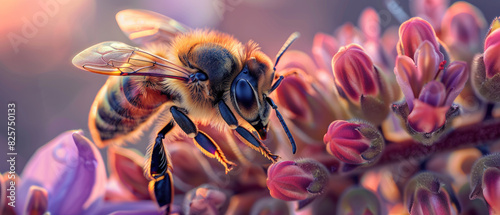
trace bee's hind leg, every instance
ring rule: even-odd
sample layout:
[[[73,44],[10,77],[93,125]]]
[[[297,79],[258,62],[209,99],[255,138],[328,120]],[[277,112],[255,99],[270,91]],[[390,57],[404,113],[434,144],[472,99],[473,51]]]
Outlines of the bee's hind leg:
[[[194,141],[198,148],[207,156],[211,158],[215,158],[225,167],[226,173],[230,171],[235,165],[235,164],[227,160],[219,146],[215,142],[212,138],[210,138],[207,134],[203,132],[198,130],[196,126],[189,117],[178,109],[177,107],[173,106],[170,110],[175,121],[179,126],[189,137],[194,138]]]
[[[174,121],[172,119],[157,135],[154,145],[150,151],[150,157],[149,168],[146,169],[148,175],[152,180],[150,181],[149,188],[150,192],[154,193],[154,197],[156,201],[160,207],[166,206],[166,213],[169,214],[170,210],[170,205],[173,201],[174,191],[172,177],[171,173],[169,169],[168,158],[163,144],[163,140],[166,134],[172,129],[174,125]]]
[[[218,105],[220,113],[226,123],[242,137],[246,140],[245,143],[250,147],[255,150],[260,152],[269,159],[276,163],[279,156],[272,154],[266,146],[254,135],[244,127],[240,126],[236,118],[229,108],[224,102],[225,101],[220,101]]]

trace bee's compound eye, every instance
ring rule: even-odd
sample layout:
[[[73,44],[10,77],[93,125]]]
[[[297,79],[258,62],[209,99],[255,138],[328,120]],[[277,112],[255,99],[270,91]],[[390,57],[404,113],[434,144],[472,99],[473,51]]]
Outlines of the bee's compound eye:
[[[208,76],[204,73],[202,72],[198,72],[196,73],[195,74],[195,78],[200,81],[204,81],[208,80]]]
[[[235,90],[235,96],[238,107],[242,112],[252,112],[252,110],[256,110],[258,105],[257,104],[257,98],[256,98],[254,90],[247,80],[241,79],[236,83]]]

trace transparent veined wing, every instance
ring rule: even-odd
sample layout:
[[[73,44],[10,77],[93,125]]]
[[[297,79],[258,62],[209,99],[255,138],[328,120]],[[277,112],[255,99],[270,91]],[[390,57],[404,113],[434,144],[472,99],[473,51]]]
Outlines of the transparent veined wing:
[[[135,10],[130,9],[121,11],[116,14],[116,19],[119,26],[124,33],[133,41],[139,44],[145,44],[158,42],[163,43],[169,43],[177,34],[186,32],[190,30],[190,28],[180,23],[173,19],[151,11],[143,10]]]
[[[81,69],[100,74],[120,76],[150,76],[176,79],[185,81],[189,81],[189,76],[193,71],[188,68],[174,64],[166,59],[148,52],[139,48],[130,46],[120,42],[109,41],[111,42],[103,42],[90,47],[84,50],[74,57],[72,61],[75,66]]]

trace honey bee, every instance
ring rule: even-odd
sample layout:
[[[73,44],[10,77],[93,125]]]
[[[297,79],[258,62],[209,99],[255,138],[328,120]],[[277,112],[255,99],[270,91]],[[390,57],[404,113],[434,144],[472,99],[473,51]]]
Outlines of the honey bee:
[[[241,140],[253,149],[260,152],[274,163],[279,157],[271,153],[261,140],[266,138],[271,109],[274,109],[290,141],[294,154],[296,149],[295,142],[274,102],[269,96],[279,85],[283,77],[275,77],[275,67],[281,56],[297,37],[298,33],[292,34],[280,50],[274,63],[260,50],[258,45],[250,41],[244,45],[230,35],[212,30],[193,30],[172,19],[153,12],[141,10],[123,10],[115,16],[122,31],[133,41],[146,47],[142,49],[119,42],[103,42],[86,49],[74,57],[73,64],[80,69],[110,76],[98,93],[92,106],[89,117],[89,126],[92,137],[97,145],[102,147],[112,143],[120,143],[133,140],[147,127],[156,121],[163,124],[149,150],[149,165],[146,169],[146,173],[151,179],[150,186],[156,200],[160,207],[166,206],[167,213],[173,198],[172,177],[169,168],[168,156],[163,145],[163,139],[177,125],[183,133],[192,138],[199,149],[208,157],[215,158],[225,167],[227,173],[235,164],[226,158],[217,143],[204,132],[197,128],[196,124],[209,124],[221,130],[229,128],[235,130]]]

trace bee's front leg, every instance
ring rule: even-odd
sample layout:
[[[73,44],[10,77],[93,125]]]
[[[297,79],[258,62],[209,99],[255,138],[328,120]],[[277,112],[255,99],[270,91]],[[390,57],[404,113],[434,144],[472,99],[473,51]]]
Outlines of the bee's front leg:
[[[234,130],[246,141],[242,141],[253,149],[260,152],[269,159],[276,163],[279,156],[272,154],[269,150],[261,141],[261,140],[254,135],[244,127],[240,126],[236,118],[227,105],[223,101],[219,101],[218,105],[220,113],[224,120],[230,127],[230,128]]]
[[[207,156],[211,158],[215,158],[225,167],[226,173],[230,171],[235,165],[234,163],[227,160],[219,146],[215,142],[212,138],[210,138],[207,134],[203,132],[198,130],[196,126],[188,116],[184,113],[180,111],[177,107],[173,106],[170,110],[175,121],[179,126],[187,135],[188,137],[193,138],[195,143],[202,152]]]
[[[173,200],[174,191],[172,177],[171,173],[169,170],[168,158],[163,144],[163,140],[166,134],[172,129],[174,125],[174,121],[172,120],[158,133],[153,146],[150,151],[150,155],[149,168],[146,169],[148,176],[152,179],[149,186],[150,192],[154,192],[154,197],[156,201],[160,207],[167,205],[166,209],[166,213],[169,214],[170,210],[170,205]]]

